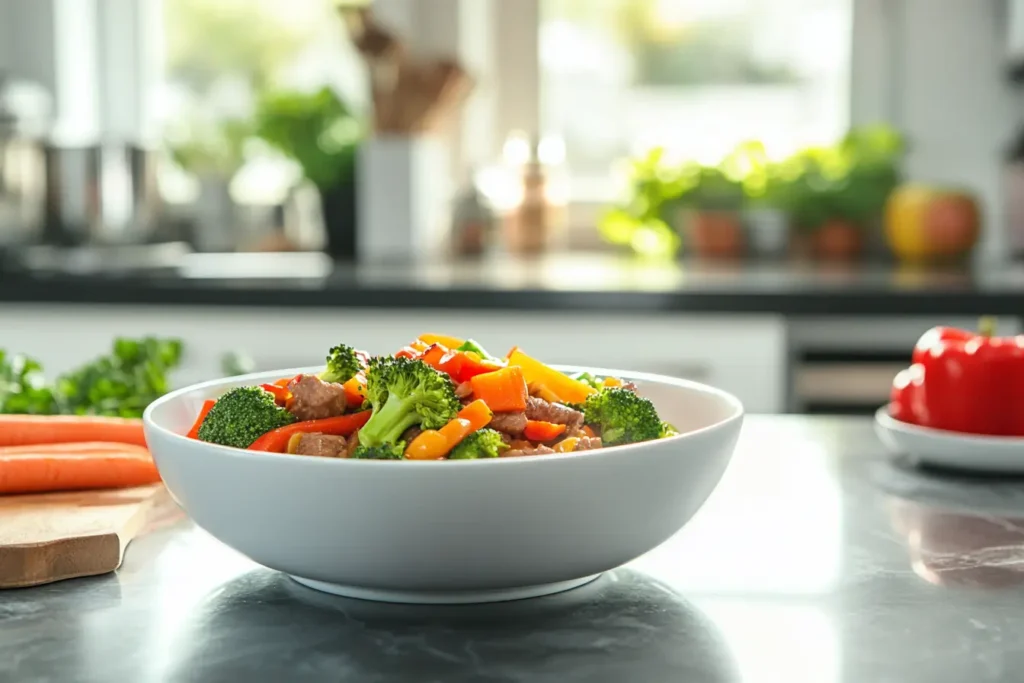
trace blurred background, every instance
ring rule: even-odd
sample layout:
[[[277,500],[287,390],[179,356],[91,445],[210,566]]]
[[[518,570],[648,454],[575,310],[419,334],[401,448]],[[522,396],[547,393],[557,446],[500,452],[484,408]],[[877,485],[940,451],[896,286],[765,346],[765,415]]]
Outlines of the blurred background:
[[[917,335],[933,323],[970,325],[977,314],[998,314],[1003,332],[1016,332],[1024,305],[1024,272],[1015,261],[1024,244],[1024,3],[1016,0],[514,0],[0,0],[0,348],[34,354],[57,373],[99,353],[115,335],[172,335],[186,342],[180,382],[240,371],[312,364],[337,340],[390,352],[427,329],[476,338],[489,347],[517,344],[550,361],[656,371],[711,382],[739,394],[752,412],[869,412],[880,404]]]

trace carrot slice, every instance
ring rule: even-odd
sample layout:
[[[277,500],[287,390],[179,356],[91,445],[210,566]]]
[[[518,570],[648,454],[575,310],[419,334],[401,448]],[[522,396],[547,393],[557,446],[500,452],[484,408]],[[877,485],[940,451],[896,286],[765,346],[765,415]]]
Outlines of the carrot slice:
[[[478,399],[472,402],[460,410],[456,417],[469,421],[471,426],[471,431],[475,431],[488,425],[493,417],[493,412],[485,401]]]
[[[187,434],[188,438],[197,439],[199,430],[206,417],[216,402],[215,400],[211,399],[205,401],[200,411],[194,424]]]
[[[562,424],[558,424],[542,421],[537,421],[531,420],[527,422],[524,432],[524,435],[528,440],[538,442],[545,442],[553,440],[565,432],[566,426]]]
[[[106,451],[99,450],[59,453],[50,445],[42,445],[37,452],[8,453],[0,455],[0,494],[18,494],[110,488],[122,488],[157,483],[161,478],[147,450],[140,447],[132,448],[119,443],[117,448]]]
[[[521,368],[513,365],[496,371],[474,376],[470,380],[474,395],[479,399],[483,400],[491,410],[497,412],[525,410],[528,398],[528,387]]]
[[[79,442],[112,442],[133,444],[141,446],[146,446],[141,419],[86,416],[45,416],[23,415],[0,415],[0,447],[9,446]]]
[[[32,445],[0,447],[0,459],[6,456],[31,455],[44,453],[63,454],[74,454],[107,453],[114,451],[119,451],[129,453],[148,453],[147,449],[138,445],[112,442],[75,442],[71,443],[41,444]]]
[[[596,434],[592,428],[588,425],[584,425],[581,429],[582,433],[586,436],[590,438],[595,438]]]

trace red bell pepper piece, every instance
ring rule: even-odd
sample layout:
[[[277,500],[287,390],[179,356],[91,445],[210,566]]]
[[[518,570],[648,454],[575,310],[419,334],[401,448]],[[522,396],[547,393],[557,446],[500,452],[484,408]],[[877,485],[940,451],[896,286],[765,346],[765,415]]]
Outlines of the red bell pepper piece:
[[[529,440],[533,442],[543,442],[552,441],[566,431],[566,426],[562,424],[558,424],[542,421],[535,421],[531,420],[527,422],[524,432],[524,436]]]
[[[188,438],[197,439],[199,430],[206,417],[216,402],[215,400],[211,399],[205,401],[200,411],[194,424],[187,434]]]
[[[893,381],[890,396],[890,414],[895,419],[909,424],[924,425],[929,423],[923,402],[922,384],[924,379],[924,367],[920,364],[913,364],[908,368],[898,373]]]
[[[295,433],[318,433],[342,436],[348,436],[363,426],[369,418],[372,411],[367,411],[322,419],[299,422],[270,431],[262,436],[249,446],[248,450],[284,453],[289,440]]]
[[[261,384],[261,388],[270,393],[274,396],[276,402],[280,405],[286,405],[291,396],[291,392],[287,389],[276,384]]]
[[[920,396],[918,418],[924,426],[957,432],[990,435],[1024,436],[1024,337],[997,337],[991,335],[991,326],[987,324],[980,334],[947,334],[939,340],[924,344],[919,357],[924,376],[919,388]]]

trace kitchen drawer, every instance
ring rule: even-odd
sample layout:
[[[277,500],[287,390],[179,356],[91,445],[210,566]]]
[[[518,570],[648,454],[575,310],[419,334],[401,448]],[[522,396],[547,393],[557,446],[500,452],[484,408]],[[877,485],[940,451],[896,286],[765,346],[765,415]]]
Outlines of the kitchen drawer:
[[[251,357],[257,370],[320,364],[328,348],[342,340],[375,353],[394,352],[421,331],[439,331],[459,336],[472,336],[495,353],[505,353],[513,344],[548,362],[646,371],[688,378],[713,384],[738,395],[750,412],[780,412],[784,405],[786,344],[784,320],[773,316],[623,315],[563,312],[426,311],[317,309],[159,308],[44,306],[0,306],[1,347],[28,350],[45,362],[51,372],[61,372],[104,351],[115,335],[179,336],[187,343],[187,357],[176,382],[187,383],[219,376],[223,353],[237,350]]]

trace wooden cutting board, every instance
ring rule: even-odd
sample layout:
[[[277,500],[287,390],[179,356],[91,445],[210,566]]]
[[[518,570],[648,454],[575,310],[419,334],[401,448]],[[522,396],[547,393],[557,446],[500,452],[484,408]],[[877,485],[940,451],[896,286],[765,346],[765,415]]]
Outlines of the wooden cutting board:
[[[0,496],[0,588],[33,586],[71,578],[109,573],[120,566],[126,546],[144,528],[154,515],[165,512],[174,505],[162,484],[125,489],[29,495]]]

